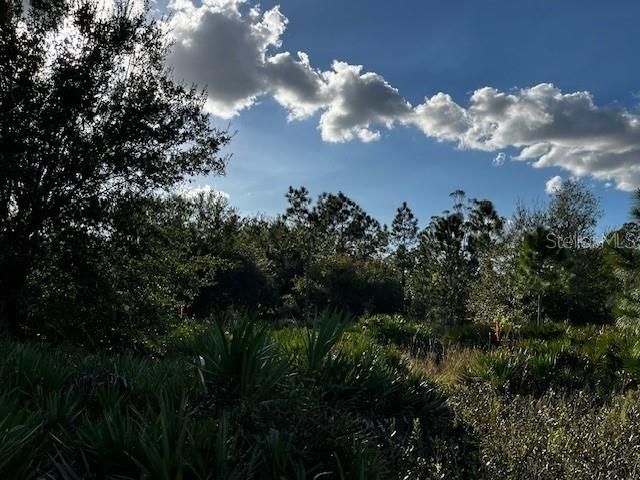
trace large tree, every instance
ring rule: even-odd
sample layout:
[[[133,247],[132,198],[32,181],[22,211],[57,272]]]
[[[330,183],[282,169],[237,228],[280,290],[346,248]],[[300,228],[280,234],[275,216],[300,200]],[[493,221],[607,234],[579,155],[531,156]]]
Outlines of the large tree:
[[[314,203],[305,186],[297,189],[290,187],[286,196],[289,203],[284,218],[292,233],[299,251],[303,252],[304,264],[303,284],[299,289],[304,290],[304,307],[306,318],[310,317],[311,300],[310,296],[311,276],[322,269],[313,268],[315,264],[324,261],[321,266],[328,268],[346,263],[351,267],[357,262],[365,262],[380,257],[386,249],[388,241],[388,233],[386,227],[381,226],[379,222],[366,213],[362,207],[343,193],[321,193]]]
[[[89,235],[108,235],[110,206],[123,198],[168,188],[190,175],[223,172],[225,163],[218,151],[230,138],[211,127],[203,109],[205,98],[201,90],[175,82],[165,64],[169,46],[163,25],[149,18],[146,11],[138,12],[127,3],[116,2],[112,9],[87,1],[59,0],[55,2],[34,2],[26,12],[21,1],[4,2],[0,18],[0,316],[11,333],[18,334],[24,306],[26,285],[36,260],[69,232],[84,232]]]

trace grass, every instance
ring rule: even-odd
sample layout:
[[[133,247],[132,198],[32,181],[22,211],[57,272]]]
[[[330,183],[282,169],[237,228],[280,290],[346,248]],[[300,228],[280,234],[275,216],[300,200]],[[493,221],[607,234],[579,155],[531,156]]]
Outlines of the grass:
[[[413,369],[422,373],[427,377],[432,379],[441,385],[449,387],[460,384],[464,378],[465,372],[469,365],[473,365],[477,364],[482,353],[478,349],[454,346],[439,352],[431,352],[419,357],[415,357],[410,355],[407,357]]]

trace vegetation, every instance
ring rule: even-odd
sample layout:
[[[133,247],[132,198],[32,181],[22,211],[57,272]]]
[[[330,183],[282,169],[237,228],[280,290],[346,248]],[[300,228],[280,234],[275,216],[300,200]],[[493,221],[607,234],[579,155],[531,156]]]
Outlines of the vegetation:
[[[107,14],[90,2],[51,2],[5,2],[0,19],[0,478],[192,479],[561,478],[636,478],[640,470],[640,327],[639,195],[629,223],[594,242],[600,211],[597,196],[578,180],[565,181],[547,205],[533,210],[519,204],[509,220],[499,215],[491,201],[453,192],[451,209],[421,224],[407,203],[400,205],[389,229],[344,193],[321,193],[315,200],[305,187],[288,189],[286,210],[273,218],[242,216],[216,193],[183,194],[179,186],[196,174],[224,174],[229,134],[210,128],[202,91],[175,81],[163,62],[169,47],[164,29],[144,13],[120,4]]]

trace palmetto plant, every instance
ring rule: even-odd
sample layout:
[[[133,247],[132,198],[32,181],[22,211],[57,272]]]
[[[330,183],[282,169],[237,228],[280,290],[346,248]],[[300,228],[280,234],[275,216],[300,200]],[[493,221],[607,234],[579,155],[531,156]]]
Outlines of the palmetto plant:
[[[189,453],[187,449],[187,444],[192,426],[191,414],[187,410],[187,403],[184,396],[177,405],[165,395],[161,395],[159,399],[159,412],[156,420],[149,425],[148,421],[151,416],[148,412],[138,412],[140,437],[140,447],[141,453],[138,457],[133,459],[145,475],[143,478],[162,480],[184,480],[189,466]]]
[[[30,414],[19,408],[19,406],[9,394],[2,394],[0,398],[0,478],[22,478],[27,479],[36,476],[32,465],[37,457],[34,452],[38,445],[39,433],[41,426],[36,415]]]
[[[133,412],[123,403],[118,402],[104,410],[96,417],[91,417],[86,413],[78,430],[79,443],[90,463],[92,469],[96,473],[100,472],[107,475],[110,471],[127,472],[135,472],[137,468],[132,461],[132,457],[140,456],[138,424]]]
[[[205,389],[217,394],[249,400],[260,400],[266,398],[283,379],[287,373],[289,368],[287,363],[283,358],[276,344],[272,342],[267,328],[257,326],[245,320],[234,325],[227,334],[219,322],[205,334],[195,346],[196,361],[195,362]]]
[[[3,345],[3,352],[4,360],[0,368],[0,385],[6,389],[19,388],[21,393],[29,396],[37,393],[38,388],[50,391],[57,391],[63,388],[70,375],[70,371],[65,358],[57,352],[50,353],[36,347],[23,345],[15,345],[11,346]]]
[[[224,327],[219,322],[191,341],[188,351],[171,353],[167,358],[145,358],[106,354],[88,355],[60,348],[50,352],[30,344],[8,346],[6,356],[0,359],[0,386],[9,393],[0,396],[0,478],[44,478],[79,479],[270,480],[318,478],[361,479],[406,476],[410,471],[405,458],[431,455],[432,440],[441,434],[446,442],[451,442],[452,420],[443,395],[421,375],[413,374],[391,337],[377,344],[375,332],[366,325],[355,326],[346,315],[327,311],[318,317],[316,330],[286,327],[274,333],[272,328],[245,320]]]
[[[314,371],[320,368],[327,356],[341,339],[344,332],[351,322],[350,317],[337,312],[325,311],[318,320],[316,328],[307,330],[306,345],[306,359],[309,370]]]

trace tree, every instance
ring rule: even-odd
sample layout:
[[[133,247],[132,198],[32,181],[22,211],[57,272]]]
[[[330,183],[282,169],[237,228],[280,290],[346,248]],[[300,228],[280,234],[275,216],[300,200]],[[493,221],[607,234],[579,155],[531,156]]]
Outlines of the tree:
[[[617,324],[637,332],[640,324],[640,254],[637,249],[640,244],[640,189],[634,193],[631,213],[632,221],[626,223],[619,229],[611,234],[609,241],[605,245],[605,250],[615,273],[615,285],[617,286],[615,298],[615,313]]]
[[[566,289],[549,296],[549,310],[557,317],[566,318],[573,322],[592,322],[605,323],[610,321],[612,289],[612,272],[606,265],[601,246],[595,240],[595,229],[602,214],[597,196],[579,180],[565,180],[554,194],[548,209],[547,217],[550,234],[571,259],[570,269],[572,274]]]
[[[304,186],[297,189],[290,186],[286,195],[289,205],[284,216],[285,220],[293,231],[299,249],[303,252],[304,260],[303,274],[304,290],[304,316],[307,321],[311,319],[310,292],[310,272],[318,241],[319,229],[318,227],[319,223],[317,213],[312,205],[312,201],[308,191]]]
[[[430,306],[428,308],[432,315],[444,320],[449,324],[462,320],[466,315],[466,303],[469,280],[469,266],[466,248],[466,234],[464,217],[462,213],[446,213],[441,216],[435,217],[421,234],[418,249],[418,258],[421,281],[427,289],[424,293]]]
[[[405,309],[406,287],[406,276],[408,271],[413,267],[414,259],[414,252],[418,237],[418,221],[405,201],[398,209],[392,223],[390,234],[391,243],[395,246],[395,251],[393,257],[395,261],[396,267],[400,272],[401,276],[401,285],[403,300],[403,309]]]
[[[468,248],[476,264],[478,261],[478,257],[503,235],[504,220],[497,212],[492,202],[485,199],[484,200],[472,199],[469,206],[467,224],[469,232],[469,244]]]
[[[422,310],[426,310],[433,316],[441,318],[449,324],[469,318],[469,298],[471,287],[478,277],[483,256],[502,235],[503,221],[489,200],[470,199],[466,201],[466,194],[460,190],[455,190],[450,196],[453,201],[453,212],[445,211],[442,215],[433,217],[426,229],[420,234],[420,241],[417,251],[417,271],[412,283],[418,297],[416,304]]]
[[[565,180],[553,195],[548,211],[548,220],[551,233],[567,246],[576,248],[580,248],[582,244],[591,244],[597,222],[602,214],[599,205],[599,199],[583,183],[577,180]]]
[[[27,281],[36,259],[71,230],[101,235],[109,230],[109,207],[123,198],[170,187],[190,175],[224,172],[225,161],[217,153],[230,140],[227,135],[212,128],[203,109],[205,98],[202,92],[173,81],[164,61],[167,51],[167,41],[162,27],[143,12],[137,13],[127,3],[117,2],[112,13],[106,14],[94,3],[61,0],[55,9],[37,1],[25,16],[17,3],[0,18],[0,200],[0,286],[1,318],[13,335],[18,334]]]
[[[338,254],[324,256],[314,262],[308,276],[308,282],[294,281],[291,298],[294,304],[308,295],[313,305],[318,309],[337,309],[356,315],[360,315],[364,313],[396,313],[402,308],[402,300],[400,286],[392,266],[380,259],[371,259],[365,260]]]
[[[326,192],[319,195],[317,201],[313,202],[307,189],[303,187],[296,189],[290,187],[286,196],[289,204],[285,214],[285,219],[297,238],[298,247],[304,252],[304,301],[305,317],[310,318],[311,299],[310,294],[310,273],[314,264],[320,260],[337,256],[349,259],[363,261],[379,257],[387,246],[387,231],[378,222],[365,212],[361,206],[341,192],[335,194]]]
[[[542,322],[542,303],[544,295],[551,289],[560,290],[566,288],[566,272],[564,263],[567,259],[566,251],[553,241],[549,230],[540,226],[533,230],[525,233],[520,246],[517,267],[517,272],[524,287],[535,295],[537,308],[536,320],[539,326]]]
[[[365,259],[380,254],[387,245],[386,233],[377,220],[373,218],[364,211],[362,207],[342,192],[336,194],[323,193],[319,196],[314,209],[324,250],[332,254],[345,255]]]

